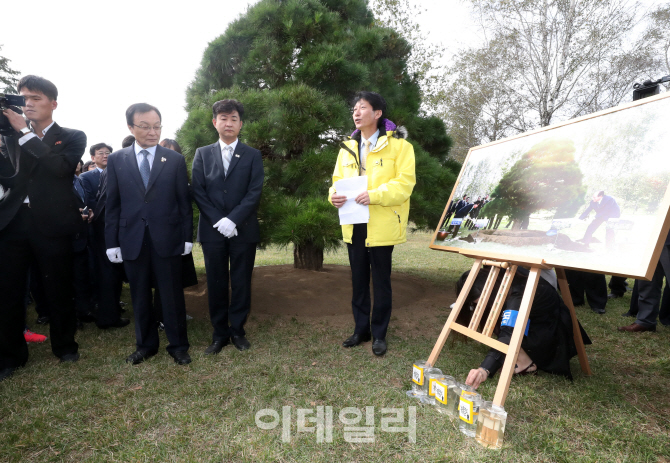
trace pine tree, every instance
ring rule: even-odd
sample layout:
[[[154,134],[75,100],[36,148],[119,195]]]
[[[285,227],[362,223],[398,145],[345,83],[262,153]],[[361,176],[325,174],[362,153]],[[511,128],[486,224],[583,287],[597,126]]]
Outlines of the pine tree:
[[[415,78],[407,73],[407,59],[411,50],[409,45],[395,30],[377,26],[365,0],[262,0],[229,25],[226,32],[208,45],[195,79],[187,91],[188,118],[176,135],[188,159],[192,159],[196,148],[213,142],[218,137],[211,123],[211,105],[220,99],[235,98],[245,105],[244,124],[240,139],[262,152],[266,177],[259,214],[263,244],[293,245],[295,268],[322,269],[323,253],[340,245],[341,233],[336,209],[326,201],[340,142],[354,129],[351,117],[351,100],[357,90],[376,91],[384,96],[389,106],[388,118],[408,129],[416,154],[417,184],[411,199],[410,218],[419,228],[430,228],[436,225],[460,166],[445,163],[450,144],[443,122],[437,118],[419,116],[420,90]]]
[[[11,60],[5,57],[0,56],[0,89],[4,93],[16,93],[16,86],[18,83],[18,79],[19,71],[13,70],[9,64]],[[0,52],[2,49],[2,45],[0,45]]]
[[[482,213],[508,215],[514,219],[514,229],[527,228],[530,215],[536,211],[544,209],[556,211],[555,217],[570,217],[583,203],[586,188],[582,184],[583,175],[574,158],[575,148],[573,140],[551,138],[536,144],[529,149],[502,178],[491,195],[495,200],[483,208]]]

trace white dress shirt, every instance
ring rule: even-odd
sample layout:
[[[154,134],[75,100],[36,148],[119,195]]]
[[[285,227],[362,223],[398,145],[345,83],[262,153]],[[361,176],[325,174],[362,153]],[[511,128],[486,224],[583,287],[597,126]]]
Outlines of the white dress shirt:
[[[155,155],[157,145],[147,148],[141,148],[135,141],[134,145],[134,149],[138,166],[139,169],[144,158],[143,154],[139,154],[142,150],[146,150],[149,153],[147,157],[149,164],[150,170],[151,170],[153,163]]]
[[[229,145],[228,145],[220,139],[219,138],[220,149],[221,147],[222,158],[224,169],[227,175],[227,172],[229,167],[229,163],[225,156],[224,155],[226,147],[229,146],[232,148],[231,157],[231,161],[232,159],[232,152],[233,154],[238,143],[238,139],[237,139]]]
[[[28,133],[19,138],[19,146],[23,146],[26,142],[35,137],[38,137],[42,141],[48,131],[55,123],[55,121],[51,121],[53,122],[46,127],[46,128],[42,130],[42,137],[33,132]],[[23,202],[24,203],[29,204],[29,198],[27,195]],[[29,129],[30,127],[32,131],[32,126],[31,128],[29,124]]]
[[[41,137],[35,133],[33,132],[28,133],[22,136],[19,140],[19,145],[21,146],[25,144],[25,143],[36,136],[41,140],[44,138],[47,132],[55,123],[55,121],[51,121],[53,122],[47,126],[42,132],[42,136]],[[33,130],[31,126],[29,124],[29,129]]]

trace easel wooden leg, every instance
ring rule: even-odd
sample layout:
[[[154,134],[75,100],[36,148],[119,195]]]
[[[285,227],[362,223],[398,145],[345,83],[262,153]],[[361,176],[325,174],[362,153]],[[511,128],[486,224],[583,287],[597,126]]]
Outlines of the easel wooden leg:
[[[560,291],[564,302],[570,312],[573,329],[573,336],[576,347],[581,368],[584,374],[590,377],[592,374],[586,353],[577,318],[565,272],[563,268],[555,268],[556,272]]]
[[[533,267],[530,272],[520,306],[519,311],[510,341],[509,348],[501,372],[493,402],[494,405],[504,406],[507,395],[524,334],[530,311],[540,276],[541,269],[538,267]]]
[[[427,361],[430,366],[434,366],[439,356],[449,334],[451,330],[450,327],[452,322],[455,321],[462,308],[479,272],[483,259],[476,259],[463,288],[458,296],[457,300],[439,337]]]

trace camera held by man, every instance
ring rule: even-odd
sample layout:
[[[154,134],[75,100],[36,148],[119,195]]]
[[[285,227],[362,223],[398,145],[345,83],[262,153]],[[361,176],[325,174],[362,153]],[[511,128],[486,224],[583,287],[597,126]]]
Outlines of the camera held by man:
[[[10,109],[19,114],[23,114],[20,108],[26,105],[24,96],[0,93],[0,135],[6,135],[4,136],[12,135],[14,131],[7,117],[1,112],[5,110]]]

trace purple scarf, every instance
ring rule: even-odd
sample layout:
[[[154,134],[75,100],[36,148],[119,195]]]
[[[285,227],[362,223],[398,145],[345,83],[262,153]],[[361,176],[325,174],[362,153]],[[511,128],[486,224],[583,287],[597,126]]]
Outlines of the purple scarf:
[[[397,127],[395,123],[385,118],[383,120],[386,132],[387,131],[394,131]],[[351,135],[352,138],[358,133],[360,132],[357,128]],[[379,134],[382,135],[384,134]]]

